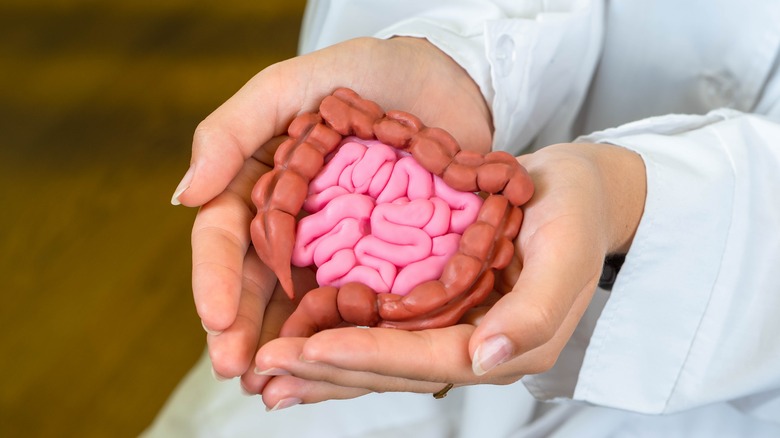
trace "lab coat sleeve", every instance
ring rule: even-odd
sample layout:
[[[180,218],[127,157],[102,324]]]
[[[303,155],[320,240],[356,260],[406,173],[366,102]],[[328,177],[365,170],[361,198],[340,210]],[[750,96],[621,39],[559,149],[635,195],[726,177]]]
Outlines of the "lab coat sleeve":
[[[466,70],[479,87],[493,113],[495,129],[493,141],[494,149],[518,153],[532,146],[532,142],[542,136],[547,143],[573,138],[568,131],[584,99],[598,59],[603,29],[603,0],[563,0],[550,2],[491,0],[455,0],[444,2],[428,2],[416,0],[400,0],[389,3],[372,0],[330,0],[310,2],[305,13],[300,49],[303,53],[358,36],[371,36],[382,38],[405,36],[425,38],[451,57]],[[547,126],[555,126],[556,138],[548,138],[543,131]]]
[[[541,398],[569,397],[589,403],[652,414],[676,412],[716,402],[726,402],[761,419],[780,423],[780,215],[780,124],[768,119],[725,109],[700,116],[672,115],[643,120],[587,136],[579,141],[612,143],[638,152],[644,160],[647,176],[647,198],[643,215],[628,255],[590,337],[572,394],[542,374],[527,382],[534,393]]]

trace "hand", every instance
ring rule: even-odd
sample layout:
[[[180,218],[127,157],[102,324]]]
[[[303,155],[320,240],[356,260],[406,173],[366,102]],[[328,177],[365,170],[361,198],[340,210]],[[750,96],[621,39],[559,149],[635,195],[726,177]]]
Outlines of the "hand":
[[[451,59],[425,40],[412,38],[378,40],[365,38],[346,42],[277,64],[262,71],[199,125],[194,136],[191,166],[174,194],[173,202],[191,206],[203,205],[196,219],[192,234],[193,256],[193,292],[197,310],[208,333],[209,350],[216,373],[226,377],[238,376],[251,370],[251,359],[258,346],[265,307],[273,295],[276,280],[250,250],[249,223],[255,212],[248,195],[254,183],[272,162],[269,151],[272,138],[285,132],[288,123],[300,111],[314,111],[320,101],[338,87],[349,87],[385,108],[406,111],[418,116],[430,126],[437,126],[451,132],[464,148],[483,153],[489,149],[491,135],[490,114],[478,88],[465,71]]]
[[[516,261],[503,274],[503,283],[512,285],[511,291],[499,299],[491,308],[473,313],[470,321],[448,328],[415,332],[387,329],[343,328],[323,331],[308,339],[298,338],[275,339],[261,347],[256,358],[256,366],[265,376],[244,376],[244,386],[252,392],[262,392],[264,402],[269,407],[290,405],[291,401],[309,403],[330,399],[354,397],[373,391],[406,391],[434,393],[450,382],[460,385],[481,383],[504,384],[517,381],[524,375],[547,371],[553,366],[589,304],[599,278],[606,253],[627,252],[643,210],[645,195],[644,164],[639,156],[623,148],[607,145],[563,144],[551,146],[519,159],[532,176],[536,189],[534,197],[524,208],[525,217],[516,245]]]

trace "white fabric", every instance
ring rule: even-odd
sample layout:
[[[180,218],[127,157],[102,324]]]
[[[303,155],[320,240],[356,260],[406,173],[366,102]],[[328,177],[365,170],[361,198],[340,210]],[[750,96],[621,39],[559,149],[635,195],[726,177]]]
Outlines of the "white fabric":
[[[774,390],[775,408],[780,408],[780,343],[774,334],[780,333],[780,279],[776,268],[780,259],[780,211],[776,197],[780,186],[780,126],[765,119],[730,111],[717,111],[705,116],[666,116],[591,135],[584,140],[612,142],[638,151],[644,159],[649,177],[646,210],[630,252],[593,335],[573,398],[599,404],[650,413],[674,412],[706,404],[741,399]],[[779,409],[766,419],[780,423]],[[634,395],[629,400],[623,395],[627,392]]]
[[[444,402],[415,395],[383,395],[291,409],[266,416],[256,400],[252,408],[231,410],[239,389],[209,382],[208,369],[184,382],[179,394],[209,386],[210,392],[187,404],[174,397],[150,436],[206,436],[271,436],[328,416],[318,436],[463,436],[559,436],[780,436],[780,123],[780,74],[777,61],[780,44],[780,2],[723,0],[572,1],[418,1],[334,0],[309,3],[300,50],[308,51],[359,35],[426,37],[456,60],[472,75],[490,104],[495,124],[494,148],[519,153],[595,131],[577,141],[613,143],[639,152],[646,165],[648,196],[639,229],[611,294],[601,290],[552,371],[522,380],[536,398],[554,403],[533,402],[522,385],[456,389]],[[403,406],[387,424],[365,416],[389,406]],[[227,407],[214,415],[196,415],[209,403]]]

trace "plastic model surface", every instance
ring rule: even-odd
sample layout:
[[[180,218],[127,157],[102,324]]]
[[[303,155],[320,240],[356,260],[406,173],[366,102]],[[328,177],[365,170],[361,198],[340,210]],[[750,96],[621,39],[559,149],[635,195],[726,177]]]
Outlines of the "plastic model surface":
[[[258,181],[251,195],[258,211],[251,225],[252,241],[260,258],[276,275],[290,299],[295,297],[291,266],[316,266],[319,288],[306,292],[282,329],[280,336],[308,336],[321,330],[346,324],[417,329],[440,327],[455,324],[466,311],[481,303],[494,288],[494,270],[506,268],[514,255],[514,239],[523,220],[520,206],[529,200],[534,190],[529,176],[513,156],[500,151],[483,155],[461,150],[455,139],[442,129],[427,127],[415,116],[399,111],[384,112],[378,105],[342,87],[323,100],[317,113],[305,113],[295,118],[288,128],[289,138],[279,146],[274,156],[274,168]],[[302,209],[309,214],[298,221]]]

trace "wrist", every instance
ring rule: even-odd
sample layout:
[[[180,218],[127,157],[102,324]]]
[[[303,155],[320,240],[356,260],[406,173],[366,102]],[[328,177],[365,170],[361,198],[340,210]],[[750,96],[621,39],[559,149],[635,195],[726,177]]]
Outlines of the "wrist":
[[[606,195],[606,212],[608,228],[608,254],[624,254],[629,250],[643,213],[646,195],[646,173],[643,160],[639,154],[625,148],[608,144],[595,144],[591,146],[596,153],[596,158],[602,179],[603,188]]]

